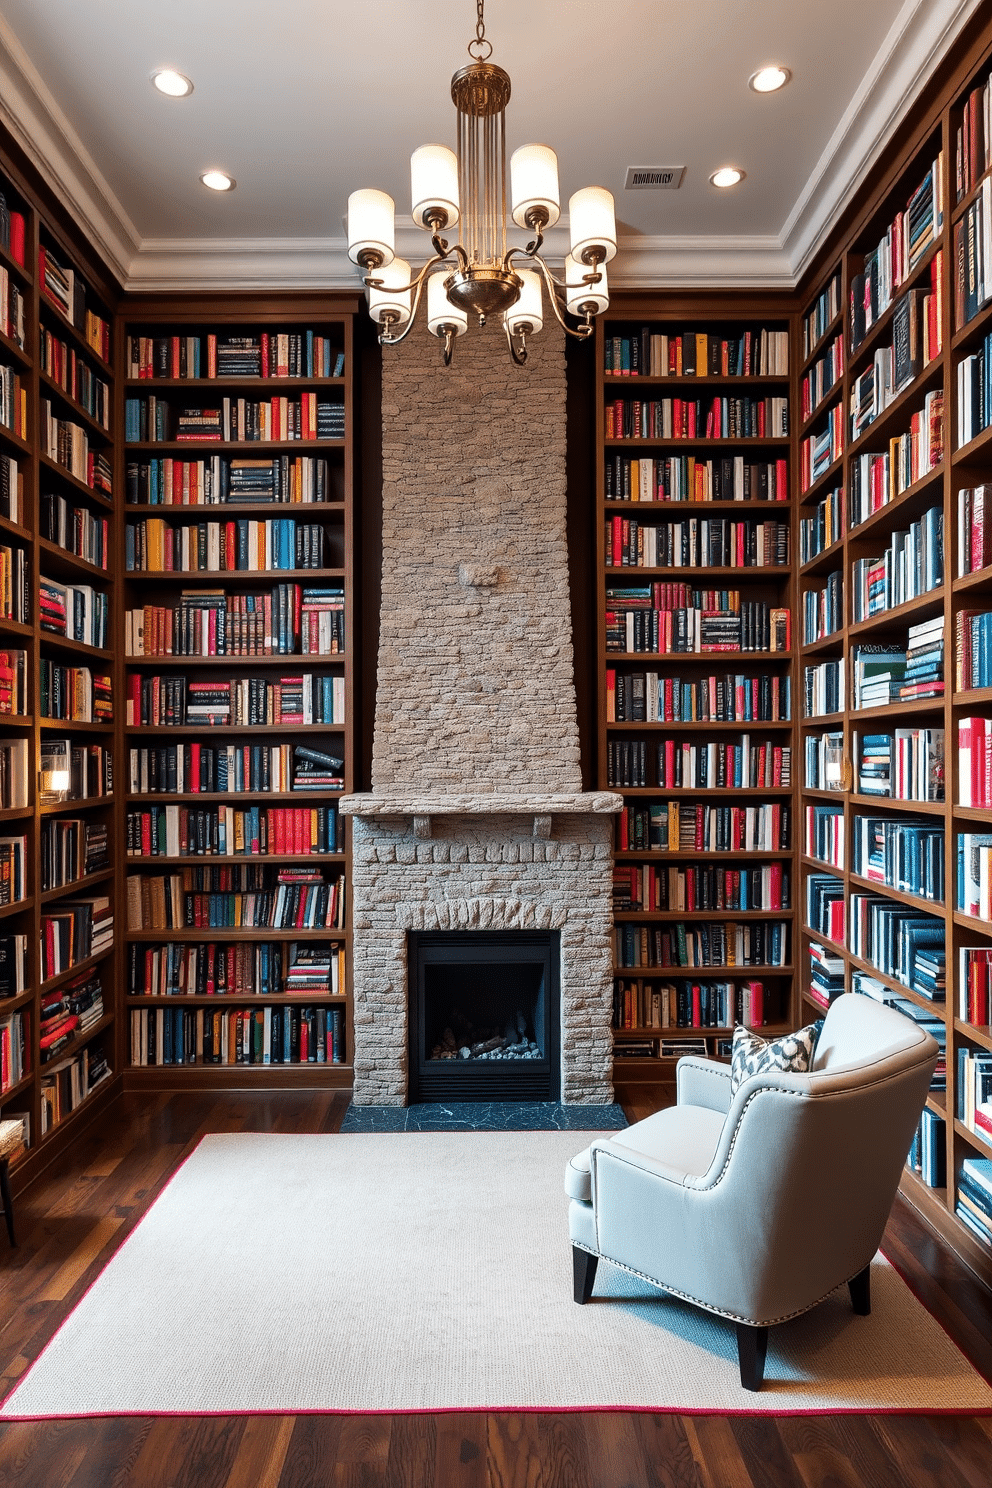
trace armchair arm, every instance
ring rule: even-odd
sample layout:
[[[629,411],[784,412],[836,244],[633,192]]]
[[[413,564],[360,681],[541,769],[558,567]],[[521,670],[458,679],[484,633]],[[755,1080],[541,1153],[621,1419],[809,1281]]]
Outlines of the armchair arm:
[[[685,1056],[679,1060],[676,1070],[678,1104],[701,1106],[725,1114],[729,1111],[731,1100],[731,1070],[728,1064],[695,1056]]]

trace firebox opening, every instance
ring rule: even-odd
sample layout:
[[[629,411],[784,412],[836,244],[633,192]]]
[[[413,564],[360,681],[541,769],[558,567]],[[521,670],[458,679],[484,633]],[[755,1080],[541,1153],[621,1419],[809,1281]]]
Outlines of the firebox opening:
[[[558,932],[460,932],[411,934],[410,957],[410,1101],[557,1100],[560,1092]]]

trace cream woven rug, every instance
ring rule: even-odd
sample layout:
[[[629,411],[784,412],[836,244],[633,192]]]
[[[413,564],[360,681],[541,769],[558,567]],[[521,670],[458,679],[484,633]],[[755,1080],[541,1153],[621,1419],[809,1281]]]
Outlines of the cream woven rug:
[[[992,1392],[884,1260],[874,1266],[872,1316],[853,1316],[845,1288],[807,1316],[771,1331],[764,1391],[753,1395],[740,1388],[733,1328],[601,1264],[595,1300],[583,1308],[573,1302],[562,1168],[588,1137],[572,1132],[351,1134],[347,1135],[218,1134],[202,1141],[0,1410],[3,1418],[178,1413],[427,1411],[480,1408],[610,1408],[693,1411],[988,1410]]]

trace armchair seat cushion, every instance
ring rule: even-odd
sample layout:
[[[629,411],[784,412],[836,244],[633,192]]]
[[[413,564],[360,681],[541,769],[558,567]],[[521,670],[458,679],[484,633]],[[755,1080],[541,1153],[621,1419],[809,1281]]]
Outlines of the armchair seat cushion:
[[[666,1108],[618,1133],[608,1141],[610,1146],[622,1147],[658,1160],[690,1177],[697,1177],[708,1171],[726,1120],[722,1112],[690,1105]],[[565,1191],[569,1198],[586,1203],[592,1203],[591,1149],[587,1148],[566,1164]]]
[[[677,1105],[663,1109],[620,1132],[611,1140],[611,1144],[624,1147],[678,1170],[688,1178],[698,1178],[709,1170],[726,1122],[725,1113],[705,1107],[686,1105]]]

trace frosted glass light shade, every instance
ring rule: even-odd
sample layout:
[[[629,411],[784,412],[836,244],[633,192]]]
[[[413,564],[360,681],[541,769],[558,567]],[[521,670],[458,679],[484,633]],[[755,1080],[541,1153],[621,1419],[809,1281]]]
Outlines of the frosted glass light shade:
[[[602,187],[586,187],[572,195],[569,201],[571,256],[580,262],[584,252],[594,249],[601,250],[606,261],[610,261],[617,254],[617,240],[614,201],[612,194]]]
[[[445,281],[450,275],[450,269],[443,269],[429,276],[427,286],[427,304],[428,330],[433,335],[438,335],[447,327],[452,327],[456,336],[463,334],[468,328],[468,312],[449,301],[444,287]]]
[[[535,270],[515,270],[524,283],[518,301],[504,313],[504,321],[511,333],[515,333],[526,328],[528,334],[536,334],[543,329],[543,305],[541,279],[540,274]]]
[[[397,318],[391,323],[391,331],[395,333],[403,329],[410,320],[412,312],[412,292],[410,288],[411,270],[408,262],[398,257],[393,257],[390,263],[375,272],[375,277],[383,280],[382,288],[368,287],[369,314],[376,323],[381,324],[384,315],[392,311]]]
[[[394,201],[388,194],[374,189],[361,189],[351,193],[348,199],[347,219],[348,227],[348,255],[352,262],[360,264],[362,251],[370,251],[381,255],[382,265],[388,265],[394,258]]]
[[[595,306],[594,314],[602,314],[609,308],[609,298],[607,276],[605,264],[598,264],[599,281],[591,285],[583,284],[583,277],[591,272],[590,266],[578,262],[569,254],[565,259],[566,303],[568,311],[579,317],[587,312],[579,306]]]
[[[428,220],[431,215],[440,215],[446,218],[443,226],[448,229],[456,224],[459,216],[458,163],[455,153],[447,147],[429,143],[418,148],[411,156],[411,189],[413,222],[419,227],[430,229]]]
[[[560,216],[560,198],[557,157],[554,151],[545,145],[532,144],[519,147],[513,154],[510,161],[512,216],[514,223],[523,229],[528,226],[526,219],[528,211],[534,208],[543,208],[549,213],[547,227],[555,226]]]

